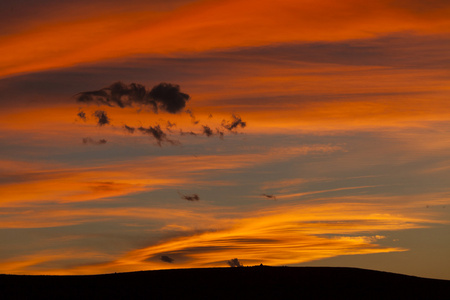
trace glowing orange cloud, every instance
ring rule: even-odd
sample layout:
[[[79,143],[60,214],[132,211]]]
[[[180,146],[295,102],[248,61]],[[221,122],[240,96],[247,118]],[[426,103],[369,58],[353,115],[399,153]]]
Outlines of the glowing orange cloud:
[[[377,240],[384,238],[373,233],[380,231],[398,230],[422,227],[421,223],[427,220],[384,212],[376,205],[348,203],[334,204],[286,206],[270,211],[260,211],[247,218],[238,219],[231,223],[216,223],[218,229],[172,239],[158,244],[133,251],[110,263],[92,265],[61,271],[76,274],[95,273],[149,269],[226,266],[226,261],[237,256],[244,264],[252,265],[262,263],[272,265],[287,265],[341,255],[377,253],[407,250],[394,247],[381,247],[376,244]],[[174,258],[174,263],[169,264],[159,259],[164,255]],[[323,235],[333,235],[327,238]]]
[[[203,203],[197,203],[195,208],[187,208],[183,209],[167,208],[127,207],[120,208],[82,209],[72,208],[68,210],[57,208],[46,207],[46,209],[42,210],[35,206],[22,206],[25,207],[33,207],[33,210],[20,210],[19,206],[16,214],[11,207],[7,214],[0,214],[0,226],[3,228],[40,228],[66,226],[94,222],[120,219],[127,224],[149,220],[162,222],[163,226],[160,231],[187,231],[208,226],[216,222],[219,216],[223,217],[222,215],[229,217],[234,215],[235,213],[220,211],[216,208]],[[224,219],[222,223],[226,222]]]
[[[34,213],[21,214],[8,221],[1,222],[2,226],[24,228],[78,224],[95,220],[119,219],[123,222],[139,222],[151,219],[160,221],[160,232],[178,230],[182,235],[175,238],[171,238],[150,246],[128,252],[118,257],[105,253],[96,253],[89,262],[86,252],[72,249],[64,249],[63,254],[48,251],[0,261],[0,267],[9,273],[22,274],[90,274],[151,269],[225,266],[229,259],[236,257],[245,265],[253,265],[262,263],[272,265],[287,265],[341,255],[379,253],[408,250],[402,248],[378,245],[377,241],[385,238],[377,233],[389,231],[426,227],[428,223],[449,223],[430,212],[424,213],[415,208],[428,202],[430,198],[436,199],[435,204],[448,203],[449,199],[442,194],[423,195],[395,197],[378,196],[360,196],[316,199],[299,204],[290,203],[250,212],[231,212],[220,208],[207,206],[185,209],[161,208],[126,208],[51,210]],[[54,267],[68,259],[66,253],[71,253],[70,257],[84,262],[75,267],[63,268]],[[173,258],[174,262],[169,264],[160,260],[163,255]],[[13,223],[22,220],[24,227]],[[105,263],[96,263],[95,261],[110,261]]]
[[[84,249],[60,249],[57,251],[41,251],[38,253],[23,256],[5,260],[0,263],[2,270],[2,274],[21,274],[25,275],[34,274],[71,274],[66,272],[56,271],[56,273],[52,266],[46,266],[46,263],[53,262],[63,262],[68,260],[68,258],[76,256],[79,262],[84,262],[99,260],[108,260],[113,257],[104,253],[91,251]]]
[[[106,16],[92,17],[65,22],[57,21],[18,33],[3,37],[0,41],[2,48],[0,52],[0,76],[55,68],[137,54],[160,54],[199,51],[222,48],[265,45],[275,43],[306,41],[330,41],[371,37],[381,34],[408,30],[421,32],[448,33],[449,23],[446,12],[450,10],[449,5],[443,5],[437,10],[432,9],[425,13],[408,9],[409,4],[396,1],[359,2],[355,0],[337,1],[284,0],[275,2],[268,0],[223,0],[221,1],[199,1],[164,14],[147,11],[116,13]]]
[[[25,173],[14,174],[23,176],[22,181],[0,185],[0,191],[3,196],[0,203],[28,201],[57,201],[61,202],[86,201],[113,197],[157,189],[164,187],[177,187],[194,183],[202,183],[214,170],[225,170],[248,167],[253,165],[276,161],[283,161],[293,157],[315,153],[329,153],[342,150],[339,146],[321,145],[307,145],[297,147],[279,148],[275,147],[265,152],[257,154],[242,154],[222,156],[218,155],[211,155],[201,156],[193,160],[191,156],[175,156],[141,159],[143,160],[125,162],[114,165],[85,168],[47,166],[45,170],[32,170],[31,166]],[[27,165],[18,161],[15,165]],[[14,165],[11,161],[9,164]]]

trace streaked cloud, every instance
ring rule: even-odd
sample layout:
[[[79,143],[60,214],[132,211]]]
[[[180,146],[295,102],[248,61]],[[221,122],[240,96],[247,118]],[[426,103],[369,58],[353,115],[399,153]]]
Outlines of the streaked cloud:
[[[228,47],[256,46],[297,41],[332,41],[371,37],[379,35],[405,31],[445,33],[448,23],[445,12],[449,11],[449,5],[440,3],[440,9],[434,9],[432,5],[426,5],[427,10],[409,9],[412,7],[400,1],[385,1],[362,3],[352,0],[342,1],[337,4],[333,1],[326,1],[319,4],[306,1],[283,0],[278,2],[249,0],[241,1],[204,1],[181,7],[164,14],[138,10],[128,13],[114,13],[88,18],[77,18],[68,22],[54,20],[33,30],[25,30],[19,33],[12,33],[4,38],[4,45],[0,63],[4,68],[0,74],[3,76],[11,74],[57,68],[80,63],[90,62],[144,53],[150,54],[175,53],[182,51],[203,51]],[[67,39],[67,32],[84,32],[84,34]],[[323,17],[330,22],[322,22]],[[56,57],[51,53],[60,53]],[[221,39],[213,38],[222,35]]]
[[[81,168],[71,167],[66,168],[53,166],[48,166],[46,171],[35,170],[14,174],[24,180],[14,181],[0,185],[0,190],[5,196],[2,202],[41,201],[86,201],[113,197],[157,189],[170,187],[174,188],[184,184],[193,183],[202,178],[207,178],[216,170],[229,170],[249,167],[275,161],[282,161],[297,156],[318,153],[329,153],[341,150],[341,147],[328,145],[306,145],[301,147],[285,148],[273,148],[260,153],[229,155],[206,155],[193,160],[191,156],[175,156],[152,158],[120,163],[112,165]],[[12,176],[14,172],[4,172],[4,176]],[[192,174],[196,174],[195,178]]]
[[[158,269],[167,268],[167,262],[160,258],[166,256],[172,259],[173,267],[197,267],[226,266],[231,257],[238,257],[243,265],[256,265],[262,263],[268,265],[288,265],[342,255],[396,252],[409,250],[404,248],[380,245],[379,242],[387,238],[378,233],[428,227],[434,224],[444,224],[449,223],[434,210],[426,209],[423,205],[433,199],[435,205],[449,204],[449,198],[442,194],[425,194],[413,197],[403,196],[349,196],[316,198],[302,203],[276,204],[261,210],[238,212],[210,206],[191,207],[186,209],[129,207],[85,209],[73,208],[62,210],[57,207],[36,207],[25,212],[11,207],[5,215],[0,215],[0,221],[3,228],[17,228],[55,226],[62,226],[111,220],[119,220],[123,222],[160,221],[160,232],[177,231],[177,236],[165,239],[152,245],[114,256],[107,253],[98,253],[97,257],[102,257],[103,263],[90,263],[86,261],[78,265],[62,268],[64,256],[57,257],[36,253],[1,261],[0,266],[17,274],[95,274],[99,273],[136,270],[139,265],[141,269]],[[73,254],[73,259],[82,261],[84,256]],[[148,226],[143,223],[140,231]],[[416,208],[422,206],[421,211]]]
[[[167,268],[225,266],[235,258],[243,265],[288,265],[346,255],[345,261],[359,261],[354,255],[382,253],[393,254],[360,256],[376,265],[374,257],[383,257],[385,266],[403,265],[392,272],[416,269],[411,275],[424,276],[425,269],[448,275],[448,241],[450,196],[448,188],[450,141],[449,70],[450,52],[449,24],[450,4],[443,0],[320,1],[298,0],[208,0],[128,1],[82,0],[72,3],[50,0],[0,3],[0,95],[0,195],[0,239],[9,241],[1,248],[0,269],[10,273],[45,274],[85,274]]]
[[[167,268],[160,260],[161,255],[166,255],[174,259],[174,267],[200,267],[225,266],[230,257],[238,257],[242,264],[247,265],[263,264],[274,265],[287,265],[341,255],[394,252],[408,250],[400,248],[379,246],[376,241],[385,238],[370,232],[400,230],[423,227],[430,220],[393,213],[389,213],[378,204],[347,203],[330,204],[321,205],[309,204],[279,207],[274,210],[261,211],[254,213],[249,217],[234,220],[231,226],[227,225],[217,229],[180,237],[165,241],[155,245],[132,251],[110,263],[86,266],[71,271],[75,273],[81,272],[92,273],[134,269],[137,265],[149,269]]]
[[[104,139],[96,140],[91,139],[93,138],[85,137],[87,138],[83,138],[82,141],[83,144],[87,144],[100,145],[108,143],[106,142],[108,141]]]
[[[333,189],[326,190],[312,191],[296,193],[286,194],[282,194],[277,196],[278,199],[295,198],[308,195],[325,193],[330,192],[342,191],[346,190],[363,189],[378,187],[379,186],[356,186],[354,187],[344,187]]]

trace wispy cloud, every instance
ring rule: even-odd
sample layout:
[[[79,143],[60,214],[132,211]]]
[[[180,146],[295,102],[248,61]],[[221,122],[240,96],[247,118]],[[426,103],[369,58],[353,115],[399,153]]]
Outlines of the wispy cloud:
[[[147,220],[149,215],[155,220],[163,221],[161,230],[178,230],[180,234],[149,246],[122,254],[118,258],[106,253],[101,257],[109,257],[108,262],[96,263],[87,263],[67,268],[58,268],[60,257],[45,256],[41,252],[20,257],[15,260],[0,261],[0,266],[16,273],[39,274],[91,274],[142,269],[166,269],[169,259],[162,260],[163,255],[171,259],[174,267],[197,267],[226,266],[231,257],[238,257],[240,262],[245,265],[265,264],[270,265],[288,265],[342,255],[378,253],[406,251],[407,249],[389,246],[380,246],[377,241],[384,238],[379,232],[394,231],[427,227],[431,223],[448,223],[429,209],[416,210],[417,204],[431,198],[442,199],[445,195],[419,195],[411,202],[411,197],[382,197],[360,196],[328,198],[326,202],[320,201],[311,201],[300,204],[278,205],[255,211],[238,213],[215,207],[205,207],[193,210],[188,210],[169,208],[113,208],[52,210],[47,208],[23,213],[7,221],[6,216],[0,216],[2,227],[25,228],[48,226],[60,226],[112,219],[118,219],[124,222]],[[73,254],[74,259],[80,259],[84,256]],[[54,266],[46,269],[45,264]],[[450,198],[446,197],[447,204]]]
[[[176,238],[151,246],[132,251],[111,263],[87,266],[73,271],[95,272],[94,270],[110,271],[115,269],[124,270],[132,270],[138,265],[150,269],[166,268],[163,264],[158,261],[162,254],[174,258],[177,267],[188,267],[225,266],[231,257],[238,257],[243,264],[250,265],[260,264],[277,265],[297,264],[303,262],[341,255],[391,252],[408,250],[402,248],[381,246],[377,244],[378,240],[384,238],[376,233],[382,231],[400,230],[423,227],[427,219],[410,217],[396,213],[388,213],[382,206],[374,204],[350,203],[330,203],[316,206],[311,204],[279,207],[272,211],[259,211],[248,217],[236,220],[230,225],[225,225],[218,229]]]
[[[200,156],[193,160],[191,156],[184,155],[133,160],[120,163],[87,167],[63,167],[55,165],[47,165],[41,166],[44,171],[26,163],[17,162],[16,165],[28,166],[28,168],[14,172],[5,169],[2,174],[11,178],[8,182],[0,186],[0,191],[4,196],[1,202],[8,203],[27,201],[59,201],[63,202],[84,201],[103,199],[162,188],[174,187],[201,181],[222,170],[241,169],[272,162],[279,162],[303,155],[311,155],[319,153],[331,153],[342,150],[341,146],[323,145],[307,145],[303,146],[286,148],[276,147],[260,152],[245,154],[223,155],[208,155]],[[14,178],[21,178],[21,180],[14,180]]]
[[[100,145],[108,143],[106,139],[94,140],[92,138],[86,137],[87,138],[83,138],[82,141],[83,144],[87,144]]]
[[[142,53],[156,54],[161,53],[174,53],[184,51],[204,51],[228,47],[256,46],[292,42],[348,40],[404,31],[447,33],[449,4],[433,1],[431,5],[421,4],[411,4],[400,1],[378,1],[355,5],[353,0],[341,1],[337,4],[333,1],[326,1],[319,4],[308,1],[285,0],[275,3],[268,0],[233,0],[224,2],[199,2],[170,11],[162,18],[155,18],[155,13],[150,10],[136,10],[126,14],[118,12],[92,18],[76,18],[70,22],[53,19],[45,26],[38,27],[34,30],[8,34],[3,41],[3,52],[0,56],[0,65],[5,66],[0,76],[11,74],[56,68],[82,63],[103,60],[113,57],[122,57]],[[67,40],[67,32],[80,32],[85,33]],[[219,34],[221,39],[210,38]],[[322,22],[324,18],[334,22]],[[51,53],[60,53],[56,57]],[[193,26],[186,27],[185,23]]]
[[[344,187],[339,188],[322,190],[303,192],[287,194],[282,194],[277,196],[278,199],[282,199],[293,198],[302,197],[302,196],[318,194],[325,193],[343,191],[350,190],[363,189],[381,187],[378,185],[374,185],[370,186],[364,186]]]

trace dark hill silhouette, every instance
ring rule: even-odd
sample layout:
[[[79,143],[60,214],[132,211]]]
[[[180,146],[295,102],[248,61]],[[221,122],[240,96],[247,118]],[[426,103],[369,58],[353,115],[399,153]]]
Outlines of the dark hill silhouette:
[[[16,275],[0,275],[0,299],[6,299],[450,299],[450,281],[424,278],[384,272],[353,268],[315,267],[267,267],[213,268],[197,269],[179,269],[83,276],[38,276]]]

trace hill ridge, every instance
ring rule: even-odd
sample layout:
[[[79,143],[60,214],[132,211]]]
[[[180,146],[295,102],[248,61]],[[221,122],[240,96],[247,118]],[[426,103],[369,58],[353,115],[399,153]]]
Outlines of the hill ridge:
[[[0,291],[3,299],[135,299],[143,298],[150,299],[254,299],[258,298],[273,299],[449,299],[450,291],[450,280],[425,278],[388,272],[348,267],[285,267],[255,266],[253,267],[177,269],[153,270],[92,275],[0,275]]]

